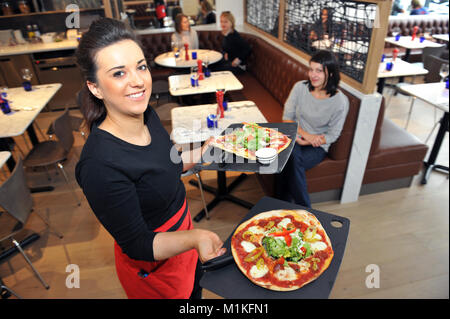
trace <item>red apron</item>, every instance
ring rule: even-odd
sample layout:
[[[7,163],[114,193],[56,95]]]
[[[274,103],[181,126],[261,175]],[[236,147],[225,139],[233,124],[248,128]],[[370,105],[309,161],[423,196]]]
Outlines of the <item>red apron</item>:
[[[198,255],[197,250],[193,249],[165,260],[154,262],[140,261],[129,258],[122,250],[119,245],[115,241],[115,260],[117,275],[129,299],[185,299],[189,298],[193,290],[196,266],[198,259]],[[177,231],[193,229],[190,212],[185,198],[182,208],[163,225],[154,231],[156,232]],[[148,273],[146,277],[140,276],[139,273]]]

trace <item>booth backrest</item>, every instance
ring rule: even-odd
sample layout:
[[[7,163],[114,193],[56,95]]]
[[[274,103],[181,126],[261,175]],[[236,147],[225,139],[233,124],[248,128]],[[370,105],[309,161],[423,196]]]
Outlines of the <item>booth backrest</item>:
[[[431,28],[433,34],[448,34],[449,28],[449,15],[442,15],[430,14],[428,15],[424,15],[390,16],[389,20],[387,36],[392,36],[392,29],[395,27],[400,27],[402,36],[412,35],[414,26],[419,26],[419,32],[424,32],[427,28]]]

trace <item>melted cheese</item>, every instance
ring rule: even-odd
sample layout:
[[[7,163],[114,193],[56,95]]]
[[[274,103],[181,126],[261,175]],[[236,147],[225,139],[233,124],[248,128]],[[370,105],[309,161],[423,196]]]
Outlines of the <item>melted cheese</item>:
[[[253,250],[257,248],[256,247],[255,245],[247,241],[243,241],[242,240],[241,245],[247,253],[249,253],[253,251]]]
[[[324,242],[320,241],[318,241],[310,244],[311,248],[314,252],[317,251],[324,250],[328,247],[327,246]]]
[[[301,260],[298,264],[300,268],[300,272],[302,272],[303,273],[308,271],[310,266],[310,264],[304,260]]]
[[[253,226],[248,228],[249,231],[255,234],[264,234],[264,229],[262,227],[258,226]]]
[[[290,218],[285,218],[279,222],[277,226],[281,228],[286,228],[286,227],[289,223],[293,223],[292,222]]]
[[[298,279],[296,273],[294,269],[290,267],[283,267],[285,268],[281,269],[275,273],[275,277],[280,280],[285,281]]]
[[[255,265],[254,264],[250,270],[250,273],[251,277],[255,278],[259,278],[263,277],[267,274],[269,270],[267,266],[265,265],[259,269],[257,269],[259,268]]]

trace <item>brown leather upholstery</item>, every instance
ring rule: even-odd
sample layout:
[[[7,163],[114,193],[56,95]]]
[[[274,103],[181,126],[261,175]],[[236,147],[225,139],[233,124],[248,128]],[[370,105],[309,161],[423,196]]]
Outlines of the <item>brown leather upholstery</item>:
[[[427,28],[431,29],[433,34],[448,34],[449,30],[449,15],[434,15],[423,15],[401,16],[393,16],[389,17],[387,36],[391,37],[393,28],[398,26],[401,30],[401,35],[406,36],[413,34],[414,25],[419,27],[418,34],[424,33]],[[421,58],[422,50],[411,50],[410,62],[420,62]],[[388,56],[392,56],[392,51],[396,46],[386,42],[384,53]],[[404,56],[406,49],[399,47],[399,57]]]
[[[230,92],[232,100],[240,100],[244,99],[254,101],[269,122],[280,122],[282,118],[283,106],[294,84],[298,81],[307,79],[307,67],[295,59],[258,37],[241,32],[241,36],[247,40],[252,48],[252,52],[248,60],[247,72],[238,76],[244,87],[241,92]],[[363,184],[416,175],[420,170],[422,161],[428,148],[410,134],[384,118],[384,99],[383,99],[376,126],[367,167]],[[361,101],[356,97],[342,88],[341,90],[349,98],[349,112],[340,137],[336,142],[331,145],[327,158],[317,166],[307,172],[308,189],[310,193],[343,188],[343,186]],[[200,49],[205,48],[221,51],[221,45],[223,37],[219,31],[198,31]],[[156,45],[145,50],[151,55],[155,56],[161,46],[165,44],[171,34],[142,35],[143,42]],[[273,175],[259,175],[258,179],[267,195],[274,195],[274,180]]]

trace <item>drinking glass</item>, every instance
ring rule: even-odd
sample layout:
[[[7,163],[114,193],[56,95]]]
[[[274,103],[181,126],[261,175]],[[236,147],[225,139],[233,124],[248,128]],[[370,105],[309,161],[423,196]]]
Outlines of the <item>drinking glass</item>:
[[[172,51],[174,52],[174,56],[177,60],[179,58],[180,54],[180,47],[178,41],[172,41],[171,44]]]
[[[445,81],[444,80],[449,74],[449,64],[442,64],[440,68],[440,71],[441,81]]]
[[[22,68],[21,71],[22,77],[25,81],[23,82],[23,86],[26,92],[27,91],[31,91],[32,89],[31,80],[33,76],[33,75],[30,69],[26,68]]]
[[[392,30],[392,36],[396,38],[396,41],[398,41],[398,37],[400,34],[401,33],[401,29],[398,27],[394,27]]]
[[[198,81],[199,77],[198,72],[198,67],[191,67],[190,77],[191,81],[191,86],[194,87],[199,86],[199,82]]]
[[[22,68],[21,70],[22,78],[27,81],[31,81],[31,80],[33,76],[33,74],[32,74],[30,69],[26,68]]]
[[[392,34],[395,38],[396,35],[400,34],[401,30],[399,27],[394,27],[392,30]]]

